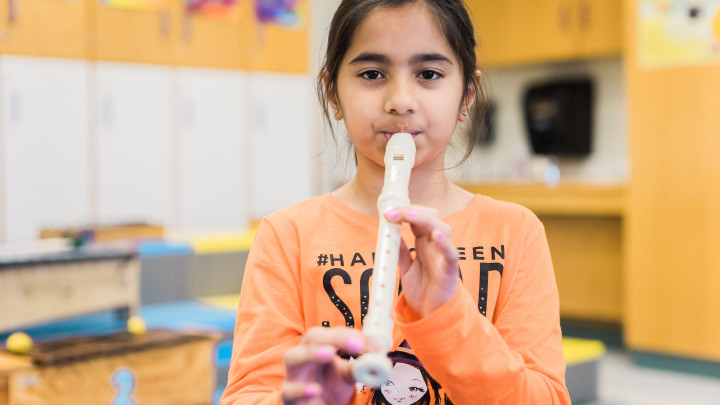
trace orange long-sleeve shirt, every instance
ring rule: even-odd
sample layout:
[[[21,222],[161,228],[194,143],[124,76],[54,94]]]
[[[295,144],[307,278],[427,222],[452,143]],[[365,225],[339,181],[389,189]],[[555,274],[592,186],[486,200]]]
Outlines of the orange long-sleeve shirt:
[[[564,381],[565,366],[562,352],[557,289],[543,226],[533,213],[523,207],[477,195],[464,210],[442,219],[452,227],[452,239],[458,250],[463,288],[448,302],[430,314],[420,319],[408,308],[402,294],[396,299],[393,315],[395,323],[393,334],[396,350],[389,354],[394,364],[392,381],[376,392],[360,387],[354,403],[420,404],[440,402],[450,404],[570,404]],[[280,404],[280,389],[284,376],[283,356],[286,350],[298,344],[306,329],[318,326],[347,326],[359,328],[367,309],[378,220],[350,209],[329,193],[277,211],[263,220],[252,247],[245,272],[239,307],[228,384],[220,404]],[[411,249],[415,239],[409,227],[403,226],[402,236]]]

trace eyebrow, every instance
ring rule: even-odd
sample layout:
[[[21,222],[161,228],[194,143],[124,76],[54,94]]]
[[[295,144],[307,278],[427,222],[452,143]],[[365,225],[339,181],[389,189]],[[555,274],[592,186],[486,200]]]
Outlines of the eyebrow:
[[[378,53],[373,53],[365,52],[367,53],[362,53],[351,60],[348,64],[355,64],[367,62],[374,62],[387,65],[391,64],[390,58],[386,55]],[[452,64],[452,61],[444,55],[437,53],[424,53],[413,56],[410,60],[411,65],[424,62],[430,62],[437,61]]]

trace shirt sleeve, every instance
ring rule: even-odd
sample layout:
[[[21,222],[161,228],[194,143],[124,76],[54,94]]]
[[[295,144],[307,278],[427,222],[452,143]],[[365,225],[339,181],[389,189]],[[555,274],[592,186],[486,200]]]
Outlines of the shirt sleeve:
[[[509,281],[509,293],[498,305],[494,323],[478,312],[477,306],[467,289],[461,287],[451,300],[421,319],[408,306],[402,293],[394,312],[395,323],[405,335],[415,354],[435,380],[439,382],[455,405],[476,404],[571,404],[564,380],[565,364],[563,356],[559,314],[558,294],[548,247],[542,224],[538,222],[525,236],[521,259],[516,274]]]
[[[290,348],[297,345],[305,331],[298,275],[297,270],[297,239],[293,239],[294,229],[277,230],[266,219],[259,227],[249,255],[243,279],[234,337],[233,348],[227,386],[220,401],[220,405],[239,404],[282,404],[280,391],[284,378],[284,354]]]

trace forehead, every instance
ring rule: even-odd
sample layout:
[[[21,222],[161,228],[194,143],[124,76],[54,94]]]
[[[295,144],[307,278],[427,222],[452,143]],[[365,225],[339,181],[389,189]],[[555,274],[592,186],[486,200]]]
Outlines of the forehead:
[[[421,372],[416,368],[410,365],[401,362],[397,362],[393,367],[391,374],[391,379],[396,382],[400,383],[404,383],[408,384],[413,381],[417,384],[418,382],[424,385],[424,381]]]
[[[355,30],[349,47],[345,55],[346,60],[352,59],[354,55],[364,52],[377,52],[395,56],[401,56],[406,54],[429,53],[441,53],[455,62],[454,51],[447,39],[439,23],[432,16],[424,3],[419,1],[398,7],[378,7],[371,11]]]

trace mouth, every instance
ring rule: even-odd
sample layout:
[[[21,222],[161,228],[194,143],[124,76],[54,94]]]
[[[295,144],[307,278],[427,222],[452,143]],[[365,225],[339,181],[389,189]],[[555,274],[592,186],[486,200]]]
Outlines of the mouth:
[[[397,130],[399,131],[389,132],[383,132],[384,137],[385,135],[386,140],[389,140],[394,134],[399,133],[408,133],[414,138],[421,132],[417,131],[414,131],[416,132],[405,130]]]

